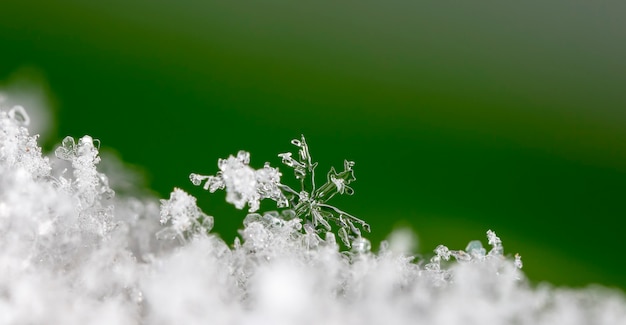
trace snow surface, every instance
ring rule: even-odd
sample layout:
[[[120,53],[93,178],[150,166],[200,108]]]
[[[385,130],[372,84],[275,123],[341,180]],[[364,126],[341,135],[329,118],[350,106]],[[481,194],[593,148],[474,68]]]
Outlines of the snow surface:
[[[247,166],[250,154],[243,152],[219,162],[220,173],[212,178],[195,174],[191,178],[197,186],[207,180],[207,189],[227,191],[227,200],[241,209],[247,203],[254,212],[260,199],[272,199],[284,206],[284,210],[247,214],[235,243],[226,243],[210,232],[215,219],[198,209],[195,198],[179,189],[174,189],[169,199],[160,199],[144,195],[115,195],[108,181],[127,171],[114,171],[108,176],[99,171],[99,142],[86,135],[80,139],[66,138],[53,155],[45,158],[37,144],[37,136],[30,136],[27,130],[29,119],[23,107],[0,107],[0,324],[540,324],[626,324],[626,301],[620,292],[598,287],[576,290],[546,286],[532,287],[525,281],[520,257],[505,255],[501,241],[493,231],[486,232],[490,248],[484,248],[479,240],[470,242],[465,250],[451,250],[441,244],[430,260],[420,261],[407,254],[411,246],[410,234],[396,232],[376,253],[355,223],[367,231],[368,224],[326,203],[334,194],[351,194],[352,162],[346,161],[343,172],[329,171],[327,183],[319,187],[303,182],[314,169],[304,138],[292,142],[300,148],[298,161],[287,154],[281,154],[286,165],[292,168],[309,192],[290,189],[280,183],[281,173],[268,165],[257,171]]]

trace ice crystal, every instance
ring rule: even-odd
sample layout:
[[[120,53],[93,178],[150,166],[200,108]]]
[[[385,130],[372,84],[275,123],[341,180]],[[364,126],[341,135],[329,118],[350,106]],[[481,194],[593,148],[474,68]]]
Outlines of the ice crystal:
[[[324,231],[331,231],[332,227],[329,221],[333,221],[338,228],[338,235],[346,246],[351,247],[352,241],[361,239],[361,232],[356,223],[369,233],[369,225],[364,221],[327,203],[333,197],[338,194],[352,195],[355,191],[348,185],[355,180],[353,168],[355,162],[344,160],[344,171],[338,172],[332,166],[327,175],[327,182],[316,188],[315,171],[318,163],[312,161],[308,145],[303,135],[300,140],[292,139],[292,144],[298,147],[298,158],[294,159],[291,152],[279,154],[286,166],[293,168],[296,179],[300,180],[300,190],[297,191],[283,184],[279,187],[285,191],[291,206],[299,217],[311,223],[314,228],[322,227]]]

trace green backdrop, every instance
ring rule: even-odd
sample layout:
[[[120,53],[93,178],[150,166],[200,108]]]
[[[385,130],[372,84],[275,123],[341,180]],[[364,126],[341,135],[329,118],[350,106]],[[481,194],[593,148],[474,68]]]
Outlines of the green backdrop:
[[[204,211],[215,216],[216,230],[227,240],[233,239],[245,213],[224,203],[224,194],[210,195],[188,182],[189,172],[214,174],[217,160],[242,149],[252,152],[252,166],[260,167],[266,161],[279,166],[278,153],[292,150],[289,140],[306,134],[314,158],[320,162],[320,181],[330,166],[341,167],[344,157],[355,161],[355,196],[335,200],[337,206],[371,222],[374,246],[395,228],[409,227],[417,232],[421,252],[427,255],[440,242],[461,250],[471,239],[485,239],[485,231],[492,228],[502,237],[507,253],[521,253],[530,279],[574,286],[598,283],[625,288],[623,222],[626,203],[626,2],[545,1],[444,3],[409,1],[152,1],[4,0],[0,5],[0,80],[10,80],[22,67],[35,67],[47,80],[57,121],[55,135],[44,144],[49,149],[65,135],[80,136],[87,134],[100,139],[105,147],[115,148],[126,162],[145,168],[149,185],[163,198],[176,186],[196,195]]]

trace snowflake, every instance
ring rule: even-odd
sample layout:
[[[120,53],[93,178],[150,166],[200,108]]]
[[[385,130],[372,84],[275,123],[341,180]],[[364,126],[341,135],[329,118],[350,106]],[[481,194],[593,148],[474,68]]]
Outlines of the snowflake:
[[[312,223],[314,229],[321,225],[326,231],[331,231],[332,227],[328,220],[333,222],[339,227],[338,234],[343,243],[350,248],[354,241],[361,243],[361,231],[355,224],[360,225],[362,229],[369,232],[369,225],[359,218],[326,203],[337,194],[353,195],[354,191],[348,184],[356,180],[353,169],[354,161],[344,160],[344,170],[338,173],[333,166],[327,174],[327,182],[318,188],[315,182],[315,169],[319,163],[313,162],[304,136],[299,140],[293,139],[291,143],[299,148],[297,160],[292,157],[292,153],[285,153],[279,154],[284,164],[294,169],[295,178],[301,182],[301,190],[297,191],[285,185],[281,185],[282,189],[289,194],[289,201],[297,216]]]

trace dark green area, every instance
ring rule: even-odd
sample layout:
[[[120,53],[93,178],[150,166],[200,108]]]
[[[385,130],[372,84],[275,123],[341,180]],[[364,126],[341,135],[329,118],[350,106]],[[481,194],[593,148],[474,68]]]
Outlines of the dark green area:
[[[356,161],[355,196],[336,200],[335,205],[371,222],[373,243],[379,243],[394,227],[409,226],[418,233],[421,252],[426,254],[441,242],[459,250],[473,239],[484,239],[487,228],[498,232],[508,253],[521,253],[530,279],[574,286],[599,283],[625,288],[623,222],[626,206],[626,4],[602,4],[573,1],[507,3],[419,4],[414,1],[315,1],[209,2],[111,1],[105,2],[64,0],[53,2],[4,0],[0,6],[0,80],[8,78],[21,67],[32,66],[44,72],[56,101],[58,118],[57,142],[64,136],[92,135],[108,147],[116,148],[126,162],[145,167],[152,188],[165,198],[176,185],[197,196],[204,211],[215,216],[216,231],[231,241],[245,214],[225,204],[223,194],[210,195],[189,183],[188,173],[215,174],[217,160],[242,149],[252,152],[252,164],[258,168],[266,161],[279,166],[278,153],[292,150],[289,140],[305,133],[314,158],[320,162],[320,181],[330,166],[341,167],[344,158]],[[284,178],[293,177],[284,167]]]

